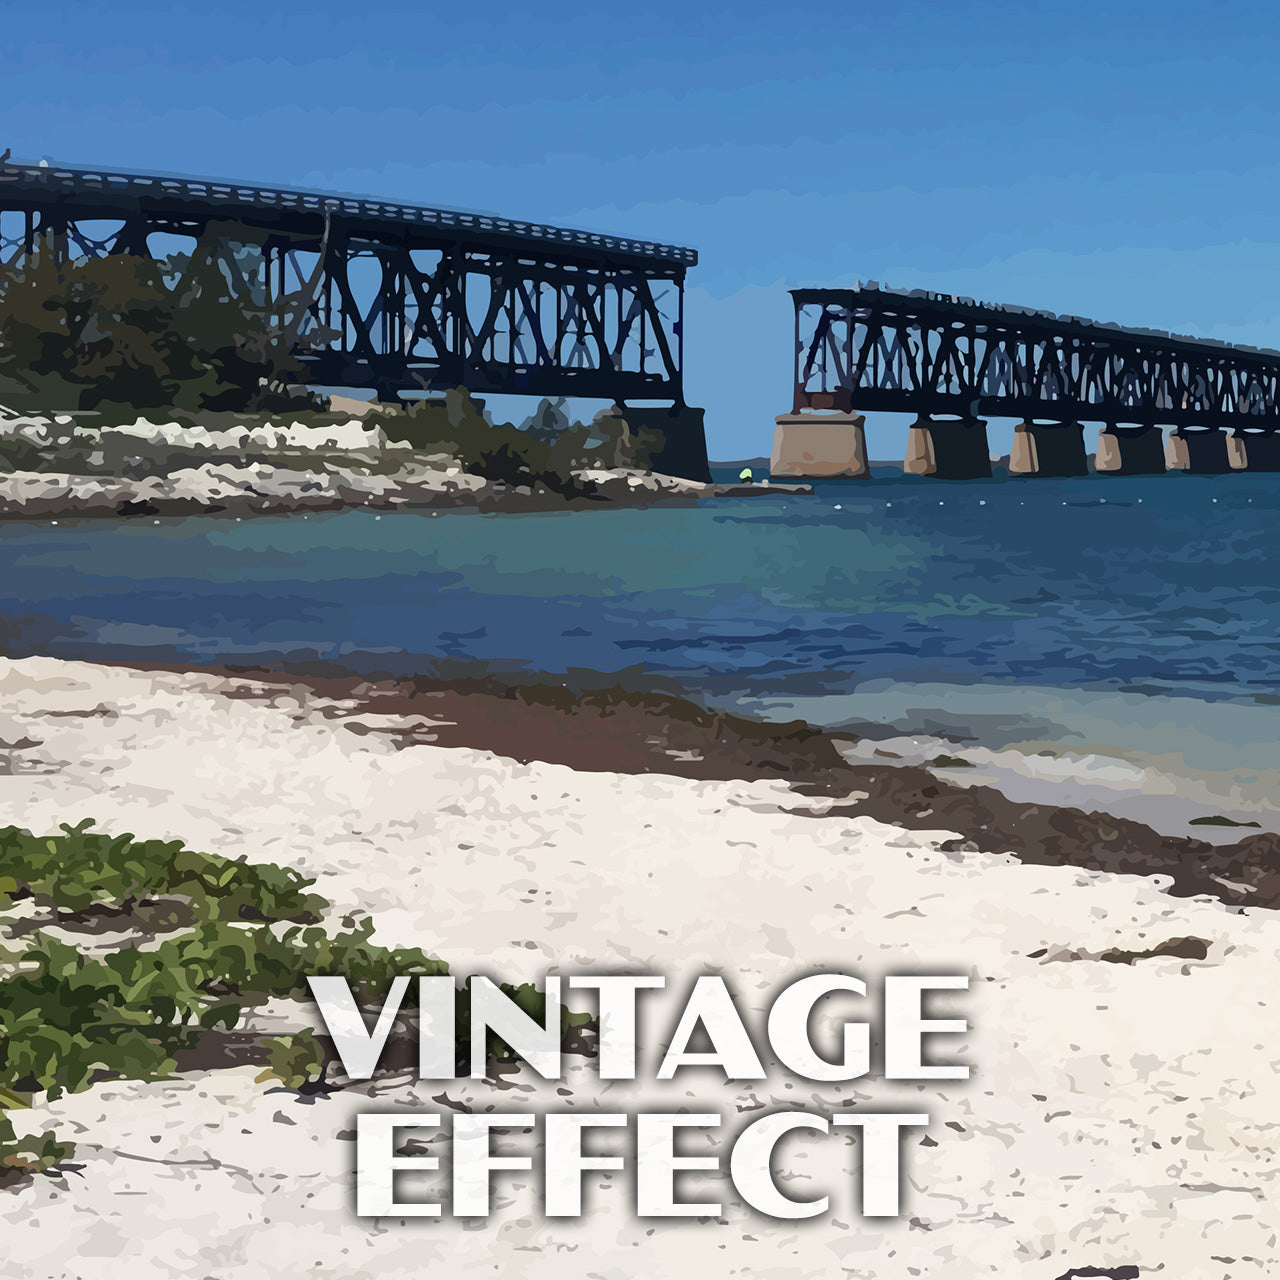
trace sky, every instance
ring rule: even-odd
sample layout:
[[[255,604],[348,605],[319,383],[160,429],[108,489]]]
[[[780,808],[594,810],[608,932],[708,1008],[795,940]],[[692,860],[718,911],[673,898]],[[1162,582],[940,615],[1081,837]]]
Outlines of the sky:
[[[772,4],[466,5],[315,1],[305,7],[219,1],[183,8],[77,0],[0,3],[0,144],[19,157],[222,176],[490,210],[516,217],[692,246],[700,252],[686,295],[686,400],[705,408],[711,456],[736,459],[769,452],[774,416],[791,408],[792,310],[786,288],[870,280],[1259,345],[1280,347],[1280,89],[1280,10],[1264,4],[966,2],[819,0],[793,12]],[[881,415],[867,417],[872,457],[902,457],[905,421]],[[1011,423],[991,423],[991,446],[1006,450]]]

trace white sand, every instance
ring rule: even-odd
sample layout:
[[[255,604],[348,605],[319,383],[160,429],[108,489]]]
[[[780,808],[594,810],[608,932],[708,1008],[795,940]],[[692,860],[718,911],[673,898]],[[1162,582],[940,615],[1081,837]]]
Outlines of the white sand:
[[[746,1005],[760,1005],[779,982],[806,971],[966,970],[974,979],[965,1009],[976,1028],[958,1051],[977,1068],[971,1082],[917,1088],[804,1086],[780,1074],[763,1084],[727,1085],[704,1078],[602,1089],[588,1065],[559,1087],[522,1072],[505,1092],[470,1082],[400,1085],[380,1100],[427,1108],[443,1093],[484,1106],[634,1108],[642,1099],[724,1113],[734,1127],[755,1105],[829,1107],[850,1099],[931,1112],[930,1145],[908,1140],[905,1214],[898,1220],[863,1220],[845,1211],[800,1225],[768,1221],[727,1201],[723,1221],[636,1222],[623,1180],[590,1199],[587,1218],[550,1222],[537,1215],[527,1177],[498,1183],[500,1210],[486,1223],[357,1220],[352,1213],[350,1115],[371,1105],[355,1092],[306,1107],[234,1070],[172,1084],[103,1086],[34,1113],[79,1140],[84,1175],[2,1196],[6,1277],[251,1278],[319,1274],[336,1277],[707,1278],[1056,1277],[1075,1267],[1131,1265],[1180,1280],[1273,1275],[1278,1264],[1273,1186],[1280,1121],[1274,978],[1280,967],[1280,923],[1273,915],[1235,916],[1213,902],[1167,898],[1154,881],[1019,865],[997,853],[940,855],[929,838],[861,819],[799,817],[814,805],[777,783],[706,783],[518,765],[483,752],[422,746],[399,751],[377,734],[356,735],[289,697],[270,705],[225,699],[215,677],[156,675],[35,659],[0,663],[0,733],[11,765],[0,781],[0,820],[43,830],[92,816],[108,828],[306,867],[334,901],[374,912],[383,942],[422,945],[467,971],[515,980],[583,969],[658,971],[679,979],[713,968],[731,976]],[[1207,961],[1042,962],[1028,952],[1143,947],[1191,933],[1211,942]],[[793,1152],[793,1195],[829,1189],[847,1207],[849,1146],[833,1138]]]

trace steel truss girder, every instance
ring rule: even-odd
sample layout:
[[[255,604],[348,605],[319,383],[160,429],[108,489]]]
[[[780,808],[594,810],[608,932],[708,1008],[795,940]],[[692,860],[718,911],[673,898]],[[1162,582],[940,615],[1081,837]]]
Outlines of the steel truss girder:
[[[304,356],[318,382],[406,389],[464,385],[477,392],[496,393],[682,399],[681,373],[682,279],[613,267],[591,267],[491,253],[476,253],[458,245],[439,250],[437,262],[422,267],[405,245],[345,240],[339,234],[329,245],[320,286],[311,308],[315,322],[338,331],[340,337],[326,349]],[[371,303],[360,305],[351,266],[362,257],[380,278]],[[293,247],[268,243],[268,257],[294,252]],[[675,315],[663,315],[662,302],[671,302]],[[268,267],[268,281],[281,278]]]
[[[608,399],[667,399],[682,406],[683,264],[548,247],[484,245],[431,231],[393,226],[374,232],[329,215],[319,236],[314,228],[264,227],[137,210],[109,216],[94,208],[83,214],[72,206],[26,208],[0,185],[0,212],[22,214],[18,235],[0,240],[0,261],[28,255],[42,245],[67,258],[125,253],[148,256],[148,237],[156,233],[199,238],[208,229],[261,246],[266,303],[304,305],[308,325],[338,332],[331,344],[300,353],[312,381],[319,385],[376,387],[381,394],[464,385],[476,393],[580,396]],[[363,297],[352,266],[359,258],[370,261],[378,277],[372,298]],[[300,256],[323,254],[323,265],[313,282],[299,263]],[[88,222],[113,223],[110,234],[85,229]]]
[[[899,295],[876,289],[792,291],[796,310],[795,412],[811,409],[870,410],[967,417],[994,416],[1189,426],[1280,428],[1280,354],[1030,312],[1010,310],[934,295]]]

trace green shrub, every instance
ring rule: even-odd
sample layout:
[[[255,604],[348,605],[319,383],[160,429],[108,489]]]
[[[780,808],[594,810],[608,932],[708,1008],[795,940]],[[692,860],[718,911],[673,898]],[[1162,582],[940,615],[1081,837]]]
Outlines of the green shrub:
[[[268,864],[255,864],[189,850],[180,842],[136,841],[132,835],[110,836],[90,831],[91,821],[73,827],[62,824],[61,835],[41,838],[15,826],[0,828],[0,901],[30,898],[61,913],[78,913],[100,904],[126,911],[147,900],[166,896],[199,902],[205,918],[314,921],[327,904],[323,898],[305,891],[315,882],[292,870]]]
[[[66,260],[44,243],[33,252],[0,266],[0,393],[7,402],[33,407],[95,410],[120,419],[147,408],[274,409],[297,403],[289,387],[304,375],[295,351],[333,336],[327,331],[299,332],[299,310],[307,301],[299,294],[269,303],[247,283],[261,271],[261,249],[254,245],[229,243],[211,229],[191,252],[160,261],[126,253]],[[233,288],[223,270],[229,252],[242,262],[244,278]]]
[[[308,973],[346,973],[364,999],[373,1000],[390,973],[444,974],[448,967],[417,949],[392,951],[371,943],[372,921],[349,918],[334,932],[316,923],[330,904],[308,890],[312,882],[286,867],[237,861],[188,849],[181,842],[145,841],[93,832],[83,823],[46,838],[15,827],[0,828],[0,906],[32,901],[53,911],[54,923],[66,925],[90,911],[133,912],[152,900],[180,900],[188,909],[187,927],[158,940],[150,939],[89,954],[37,927],[3,958],[5,976],[0,979],[0,1178],[46,1171],[69,1158],[75,1148],[52,1133],[19,1139],[7,1114],[40,1093],[51,1100],[109,1078],[156,1080],[174,1076],[179,1054],[197,1044],[201,1035],[240,1027],[245,1010],[273,998],[304,999]],[[297,1089],[323,1081],[324,1055],[308,1033],[265,1045],[268,1069]]]
[[[497,425],[489,423],[465,387],[448,390],[442,399],[422,400],[410,404],[402,413],[374,416],[389,438],[407,443],[419,451],[449,453],[465,472],[516,488],[540,488],[569,497],[591,496],[596,486],[582,483],[572,472],[593,462],[589,431],[581,426],[571,427],[552,440],[542,433],[518,429],[509,424]],[[595,465],[613,465],[603,456],[603,446],[596,446]]]
[[[0,1110],[0,1180],[4,1180],[4,1175],[41,1173],[50,1171],[71,1158],[75,1152],[75,1144],[58,1140],[52,1132],[46,1131],[34,1137],[21,1138],[17,1136],[11,1122]]]
[[[51,1133],[19,1140],[6,1113],[27,1105],[36,1093],[52,1100],[110,1078],[161,1080],[174,1076],[180,1056],[198,1047],[203,1037],[242,1028],[245,1012],[272,1000],[309,1000],[308,974],[342,974],[362,1005],[380,1005],[393,975],[447,975],[447,965],[416,948],[388,949],[372,942],[373,922],[350,914],[336,929],[318,922],[331,904],[308,890],[313,882],[286,868],[200,853],[173,842],[96,833],[84,822],[45,838],[16,827],[0,828],[0,907],[31,901],[53,911],[53,924],[73,928],[87,912],[139,913],[147,903],[183,903],[186,918],[151,914],[170,930],[88,954],[34,923],[0,961],[0,1174],[44,1172],[69,1158],[74,1148]],[[299,1092],[324,1092],[329,1057],[323,1043],[308,1031],[271,1039],[260,1046],[266,1065],[258,1080],[274,1079]],[[545,1016],[545,996],[530,985],[507,989],[519,1005],[538,1018]],[[469,1000],[458,992],[458,1033],[464,1039],[469,1029]],[[512,1061],[511,1049],[491,1035],[487,1050],[498,1061]],[[564,1012],[565,1033],[589,1018]]]
[[[285,1088],[301,1093],[318,1092],[324,1089],[329,1056],[310,1031],[273,1038],[267,1043],[268,1053],[267,1067],[255,1078],[260,1084],[273,1079],[279,1080]]]

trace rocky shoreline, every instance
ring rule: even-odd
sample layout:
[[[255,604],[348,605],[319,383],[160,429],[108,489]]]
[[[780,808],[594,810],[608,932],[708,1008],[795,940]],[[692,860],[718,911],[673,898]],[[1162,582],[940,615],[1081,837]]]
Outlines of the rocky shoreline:
[[[562,493],[544,483],[516,484],[467,471],[452,455],[422,451],[388,437],[376,424],[355,418],[311,427],[296,421],[218,429],[147,421],[100,429],[82,427],[69,418],[0,417],[0,485],[0,518],[29,519],[216,514],[234,517],[328,511],[344,509],[516,512],[697,502],[709,498],[806,494],[810,486],[702,483],[638,468],[594,468],[572,471]]]
[[[0,518],[13,519],[215,515],[240,517],[333,511],[344,509],[521,512],[694,503],[709,498],[801,495],[813,492],[805,485],[745,485],[707,484],[640,470],[579,473],[578,478],[591,487],[590,495],[567,498],[543,487],[514,486],[465,473],[456,467],[411,464],[382,476],[330,468],[323,472],[277,467],[199,467],[139,480],[40,472],[0,474]]]

